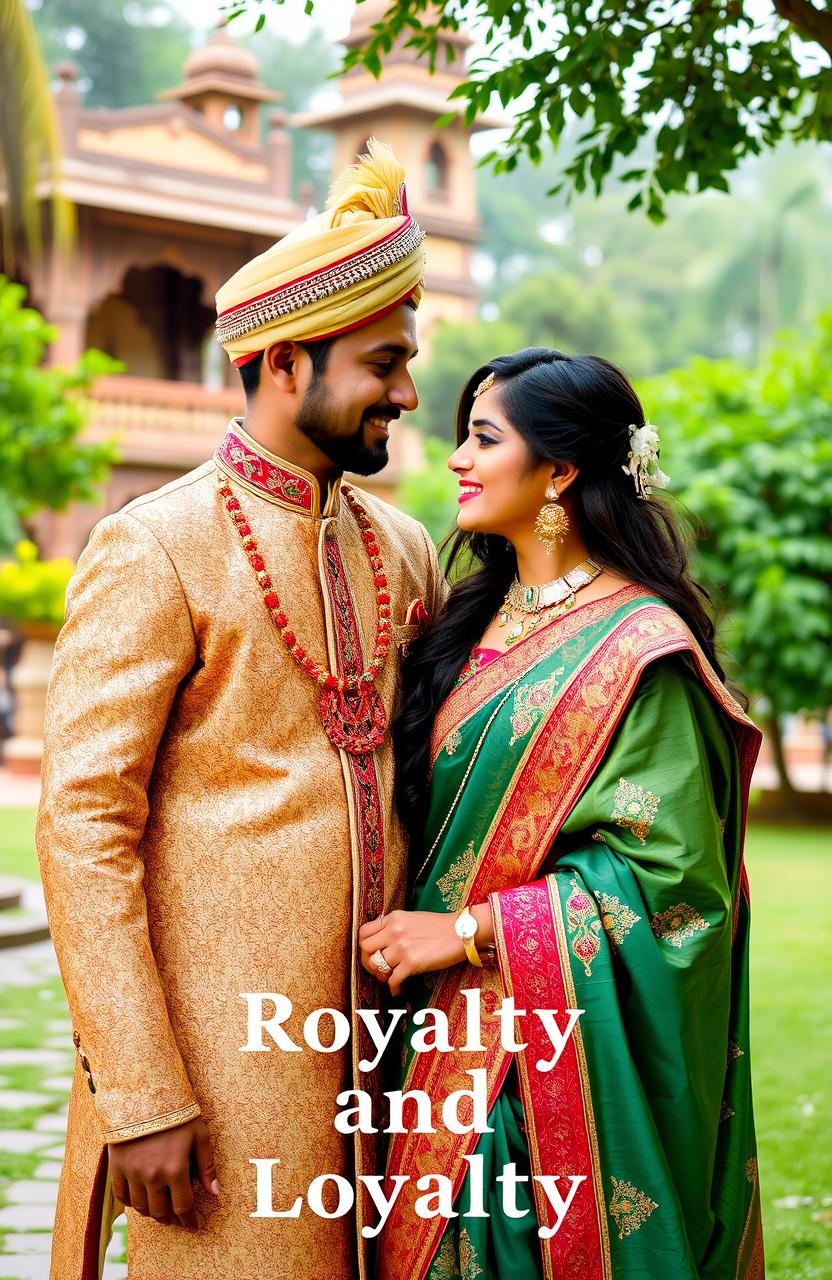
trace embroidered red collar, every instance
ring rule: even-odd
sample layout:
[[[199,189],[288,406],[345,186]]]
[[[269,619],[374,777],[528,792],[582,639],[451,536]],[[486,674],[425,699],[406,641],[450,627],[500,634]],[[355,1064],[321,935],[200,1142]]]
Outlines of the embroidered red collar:
[[[316,479],[312,474],[272,454],[247,434],[237,420],[233,420],[223,440],[215,452],[215,460],[225,474],[240,481],[245,487],[277,504],[293,510],[302,511],[316,518],[321,516],[320,488]],[[327,507],[332,506],[340,488],[340,477],[330,487]]]

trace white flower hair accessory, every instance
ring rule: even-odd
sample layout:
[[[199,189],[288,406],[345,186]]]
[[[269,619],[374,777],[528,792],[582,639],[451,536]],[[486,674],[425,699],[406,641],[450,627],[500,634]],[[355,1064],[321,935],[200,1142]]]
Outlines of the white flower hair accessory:
[[[638,498],[646,500],[651,495],[653,488],[665,489],[668,485],[671,478],[658,466],[660,439],[658,432],[653,424],[647,422],[640,426],[633,424],[628,425],[630,448],[627,463],[621,469],[633,478]]]

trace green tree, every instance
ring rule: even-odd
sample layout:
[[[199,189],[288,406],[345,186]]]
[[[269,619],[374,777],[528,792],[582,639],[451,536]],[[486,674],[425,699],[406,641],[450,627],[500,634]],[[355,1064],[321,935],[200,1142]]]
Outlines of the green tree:
[[[397,506],[424,524],[435,544],[439,544],[451,529],[455,512],[454,501],[456,482],[446,465],[452,446],[447,440],[429,436],[425,441],[424,467],[418,471],[407,471],[397,492]]]
[[[46,347],[56,334],[37,311],[23,306],[26,290],[0,276],[0,531],[6,540],[6,551],[20,535],[19,521],[42,507],[61,511],[74,501],[91,499],[118,453],[110,443],[81,443],[78,439],[87,419],[82,394],[99,375],[120,371],[121,366],[99,351],[88,351],[73,369],[41,368]]]
[[[820,320],[814,342],[783,341],[757,369],[749,370],[733,361],[694,361],[690,367],[655,380],[642,390],[651,418],[661,425],[664,461],[673,478],[672,489],[702,522],[705,534],[698,551],[700,573],[714,588],[724,620],[723,637],[738,682],[752,696],[762,699],[784,791],[791,792],[780,736],[780,717],[799,711],[824,718],[832,704],[832,663],[828,660],[832,625],[832,311]]]
[[[727,190],[727,176],[745,155],[756,154],[785,137],[826,138],[832,137],[832,87],[827,69],[832,46],[832,13],[805,0],[774,0],[774,12],[760,20],[749,0],[722,3],[717,0],[633,0],[625,6],[605,0],[590,6],[563,0],[431,0],[391,0],[367,44],[346,54],[345,69],[360,63],[378,76],[384,58],[400,39],[434,68],[444,32],[459,30],[466,21],[475,28],[486,53],[471,64],[456,93],[469,121],[488,108],[494,95],[515,113],[508,142],[486,158],[500,171],[512,171],[524,153],[538,162],[546,138],[558,144],[574,118],[583,125],[578,147],[563,169],[563,181],[578,193],[590,186],[599,194],[620,161],[630,162],[621,179],[638,186],[630,205],[644,206],[651,220],[662,220],[667,193],[712,188]],[[227,8],[236,14],[284,0],[229,0]]]
[[[610,290],[600,281],[590,282],[565,273],[553,264],[528,274],[504,295],[500,316],[522,332],[521,346],[552,346],[568,352],[596,352],[621,365],[633,376],[648,373],[653,367],[649,340],[639,326],[637,304],[619,305]]]
[[[70,60],[79,67],[79,82],[86,106],[122,107],[152,103],[159,92],[181,82],[183,64],[191,48],[193,31],[182,16],[159,0],[44,0],[39,4],[32,5],[34,23],[47,65],[52,69],[60,62]]]
[[[537,170],[526,157],[509,180],[480,169],[478,195],[485,231],[480,250],[495,268],[486,296],[504,315],[506,298],[522,277],[556,273],[592,296],[603,291],[612,297],[617,321],[640,343],[636,359],[594,344],[593,348],[622,362],[635,374],[676,368],[695,354],[756,360],[772,342],[771,334],[787,329],[810,336],[818,313],[832,305],[832,278],[815,265],[832,256],[832,225],[825,211],[829,144],[782,144],[773,151],[746,161],[732,180],[731,192],[672,198],[668,219],[659,227],[628,213],[626,189],[614,182],[598,198],[586,193],[567,207],[561,195],[546,203],[542,193],[553,180],[555,158],[550,152]],[[527,224],[519,237],[512,230],[514,206],[527,199]]]

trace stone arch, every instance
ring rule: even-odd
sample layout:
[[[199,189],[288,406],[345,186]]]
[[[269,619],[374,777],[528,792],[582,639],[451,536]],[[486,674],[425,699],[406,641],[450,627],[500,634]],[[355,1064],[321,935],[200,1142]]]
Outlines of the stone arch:
[[[124,362],[126,373],[135,376],[202,383],[204,376],[204,346],[215,320],[214,308],[202,302],[204,283],[202,278],[184,273],[170,263],[156,261],[146,266],[132,265],[124,272],[119,287],[110,291],[87,313],[85,345],[96,346]]]

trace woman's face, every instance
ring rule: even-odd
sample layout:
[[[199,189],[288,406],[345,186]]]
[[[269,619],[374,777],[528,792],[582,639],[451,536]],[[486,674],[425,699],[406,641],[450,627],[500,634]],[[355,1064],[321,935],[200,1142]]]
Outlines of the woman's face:
[[[500,407],[498,390],[493,386],[474,400],[470,413],[468,437],[448,459],[448,467],[458,476],[459,484],[457,526],[464,531],[501,535],[513,542],[518,534],[527,533],[546,499],[545,492],[553,477],[553,463],[545,461],[536,463],[521,434],[509,423]]]

